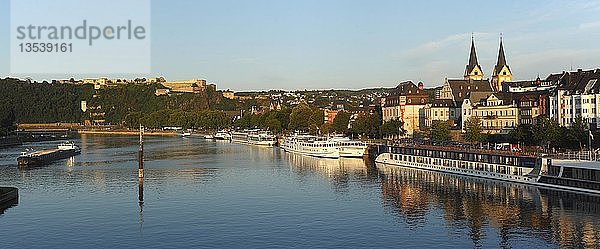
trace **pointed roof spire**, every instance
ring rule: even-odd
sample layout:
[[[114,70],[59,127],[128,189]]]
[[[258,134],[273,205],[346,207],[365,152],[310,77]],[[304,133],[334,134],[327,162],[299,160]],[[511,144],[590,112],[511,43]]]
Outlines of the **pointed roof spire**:
[[[498,56],[497,65],[506,65],[506,61],[505,56],[503,45],[502,35],[501,33],[500,39],[500,43],[499,52]]]
[[[505,51],[504,53],[503,42],[502,32],[500,35],[500,42],[498,56],[497,62],[494,68],[494,75],[498,75],[504,66],[508,66],[506,62]]]
[[[474,66],[478,65],[478,61],[476,53],[476,51],[474,43],[474,38],[472,33],[471,41],[472,41],[470,53],[469,62],[469,68],[473,68]]]
[[[475,68],[479,68],[480,71],[481,69],[481,67],[479,65],[476,53],[473,34],[472,33],[471,42],[471,48],[470,52],[469,61],[468,65],[466,66],[465,75],[464,74],[465,79],[470,78],[469,76]]]

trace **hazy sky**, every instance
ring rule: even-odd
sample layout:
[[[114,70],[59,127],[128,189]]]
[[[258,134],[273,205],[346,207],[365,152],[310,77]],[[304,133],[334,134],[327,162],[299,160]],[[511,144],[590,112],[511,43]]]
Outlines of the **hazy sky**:
[[[445,77],[458,78],[462,76],[468,57],[471,33],[474,33],[478,56],[485,74],[489,76],[497,58],[499,34],[503,32],[506,56],[516,80],[534,79],[538,74],[544,77],[550,73],[579,68],[600,68],[600,1],[414,1],[292,0],[226,0],[204,1],[178,0],[153,0],[152,5],[152,75],[138,75],[150,77],[162,75],[171,80],[202,78],[217,83],[219,89],[247,90],[270,89],[310,89],[391,87],[404,80],[423,81],[427,87],[441,85]],[[10,76],[9,57],[9,0],[0,1],[0,77]],[[114,77],[132,75],[29,75],[36,79],[109,76]]]

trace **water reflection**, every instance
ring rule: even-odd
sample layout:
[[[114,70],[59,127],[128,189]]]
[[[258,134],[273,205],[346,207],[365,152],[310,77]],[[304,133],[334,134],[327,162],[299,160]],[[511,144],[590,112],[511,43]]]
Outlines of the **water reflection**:
[[[18,189],[10,187],[0,187],[0,215],[4,214],[5,211],[10,208],[13,207],[17,206],[19,201],[19,196]]]
[[[465,177],[396,166],[378,165],[382,174],[381,189],[386,207],[398,217],[411,226],[422,226],[428,214],[436,210],[440,210],[447,225],[458,229],[467,229],[470,238],[475,246],[482,246],[482,240],[492,235],[487,233],[487,226],[494,228],[500,241],[499,246],[510,247],[512,240],[528,237],[536,237],[545,241],[565,247],[579,247],[596,248],[600,247],[600,197],[542,189],[530,186]]]
[[[144,182],[144,178],[140,177],[138,177],[138,198],[139,212],[139,216],[140,232],[144,231],[143,230],[144,216],[143,217],[144,199],[144,186],[143,188]]]
[[[19,206],[0,216],[0,234],[7,235],[7,247],[29,247],[55,242],[57,247],[69,242],[68,247],[203,247],[233,247],[243,244],[253,248],[276,247],[403,247],[500,247],[599,247],[600,198],[526,186],[396,167],[378,167],[360,159],[323,159],[282,152],[276,148],[266,148],[194,139],[148,137],[145,141],[145,179],[137,179],[138,137],[81,136],[82,153],[73,160],[58,161],[47,166],[19,171],[14,160],[21,149],[0,151],[0,164],[12,166],[0,167],[0,183],[18,187],[23,197]],[[34,229],[57,232],[26,237]],[[52,147],[52,143],[41,143],[37,147]]]
[[[291,163],[291,169],[297,176],[304,177],[309,177],[315,173],[322,175],[328,178],[336,191],[345,191],[348,189],[351,182],[356,182],[369,184],[377,181],[376,174],[374,175],[369,161],[361,158],[341,158],[337,159],[319,158],[292,153],[284,153],[283,157]]]

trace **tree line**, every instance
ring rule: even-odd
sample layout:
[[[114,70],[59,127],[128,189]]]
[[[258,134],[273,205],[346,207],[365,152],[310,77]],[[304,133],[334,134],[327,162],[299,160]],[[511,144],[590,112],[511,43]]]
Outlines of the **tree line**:
[[[387,122],[382,122],[380,114],[376,112],[370,113],[358,113],[352,121],[352,113],[344,111],[339,111],[331,122],[324,122],[325,115],[323,109],[311,107],[305,104],[301,104],[291,108],[285,108],[281,110],[274,110],[261,114],[250,114],[244,115],[233,123],[233,127],[241,129],[257,128],[267,130],[276,133],[301,131],[316,134],[329,134],[334,133],[356,137],[373,138],[381,138],[385,136],[395,136],[402,135],[406,132],[402,129],[403,122],[399,120],[391,120]]]
[[[568,127],[561,127],[556,120],[551,119],[544,115],[539,115],[535,120],[534,124],[520,124],[506,134],[488,134],[484,133],[484,128],[481,123],[481,119],[477,117],[470,117],[465,120],[464,133],[462,133],[462,138],[465,142],[473,144],[500,143],[505,143],[518,144],[524,146],[538,146],[544,150],[549,151],[556,149],[581,149],[589,147],[588,143],[590,138],[589,133],[595,138],[600,138],[600,130],[590,130],[588,126],[581,117],[577,117],[572,125]],[[450,125],[444,121],[433,121],[432,125],[424,130],[425,136],[434,141],[442,142],[452,140],[450,133]],[[600,139],[594,139],[592,142],[592,147],[600,147]]]

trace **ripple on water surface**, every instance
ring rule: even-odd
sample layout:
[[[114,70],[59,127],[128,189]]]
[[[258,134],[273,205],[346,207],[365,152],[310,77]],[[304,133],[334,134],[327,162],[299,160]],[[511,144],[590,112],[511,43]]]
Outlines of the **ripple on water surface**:
[[[17,169],[15,159],[25,148],[40,149],[54,147],[58,142],[30,143],[20,147],[0,150],[0,185],[19,187],[19,204],[0,211],[0,231],[6,248],[29,247],[59,248],[70,247],[135,247],[152,248],[175,247],[324,247],[419,248],[442,247],[464,248],[473,247],[512,247],[517,248],[600,247],[600,200],[596,197],[536,188],[528,186],[430,172],[413,169],[378,165],[359,159],[319,159],[282,152],[275,148],[262,148],[198,139],[147,137],[145,145],[145,179],[140,183],[137,178],[137,137],[83,136],[78,141],[83,153],[71,159],[32,169]],[[141,190],[144,202],[139,202]]]

